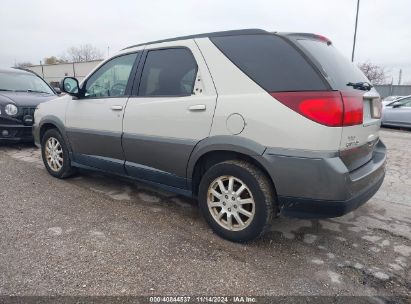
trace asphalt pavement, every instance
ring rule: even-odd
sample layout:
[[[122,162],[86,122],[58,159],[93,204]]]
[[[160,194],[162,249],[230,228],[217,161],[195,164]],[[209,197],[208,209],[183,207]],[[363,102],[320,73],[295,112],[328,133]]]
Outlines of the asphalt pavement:
[[[0,145],[0,295],[187,295],[354,295],[383,297],[411,295],[411,132],[383,130],[381,136],[388,148],[387,176],[381,189],[369,202],[354,212],[339,218],[321,220],[275,219],[270,232],[262,239],[246,244],[237,244],[221,239],[212,232],[201,217],[195,201],[151,188],[146,185],[92,172],[82,171],[73,178],[59,180],[48,175],[41,161],[39,150],[31,145]]]

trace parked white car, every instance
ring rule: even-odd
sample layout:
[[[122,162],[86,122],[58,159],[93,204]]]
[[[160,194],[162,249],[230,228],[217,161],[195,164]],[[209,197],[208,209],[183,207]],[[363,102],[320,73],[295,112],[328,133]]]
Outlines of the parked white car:
[[[271,33],[261,30],[239,30],[181,37],[131,46],[101,64],[80,85],[75,78],[67,77],[62,82],[62,88],[68,95],[56,101],[40,104],[35,113],[34,137],[41,148],[44,163],[49,173],[58,178],[67,178],[79,167],[108,172],[150,183],[181,194],[197,198],[206,220],[217,234],[232,241],[244,242],[255,238],[266,232],[273,216],[316,217],[341,216],[366,202],[379,189],[385,174],[385,146],[379,139],[381,104],[379,96],[362,73],[336,50],[327,38],[311,34]]]

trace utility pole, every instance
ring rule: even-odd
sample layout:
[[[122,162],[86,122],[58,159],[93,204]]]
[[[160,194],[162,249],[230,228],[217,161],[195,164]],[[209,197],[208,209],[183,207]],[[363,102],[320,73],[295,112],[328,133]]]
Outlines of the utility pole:
[[[353,42],[352,57],[351,59],[353,63],[354,61],[354,57],[356,41],[357,30],[358,20],[359,8],[360,0],[357,0],[356,18],[355,25],[354,37]]]
[[[109,51],[110,47],[108,45],[107,50],[107,55],[108,53],[107,57],[109,57]]]
[[[44,68],[41,60],[40,59],[40,64],[42,73],[42,77],[44,80]]]
[[[402,68],[401,70],[400,68],[399,73],[398,85],[401,85],[402,77]]]

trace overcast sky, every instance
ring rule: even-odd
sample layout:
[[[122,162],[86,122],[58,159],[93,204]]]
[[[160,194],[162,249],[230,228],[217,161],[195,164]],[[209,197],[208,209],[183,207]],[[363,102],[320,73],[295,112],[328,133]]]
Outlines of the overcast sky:
[[[45,0],[1,0],[0,21],[0,66],[12,66],[16,62],[28,61],[37,64],[46,56],[61,56],[68,47],[89,43],[100,49],[106,56],[109,45],[111,54],[127,46],[137,43],[176,36],[214,31],[247,28],[260,28],[271,31],[310,32],[324,35],[331,39],[336,47],[347,57],[351,57],[356,5],[357,0],[265,0],[207,0],[203,1],[175,0],[117,0],[113,1],[101,0],[73,0],[67,1]],[[394,84],[398,81],[399,68],[403,69],[403,82],[411,83],[411,0],[361,0],[360,9],[355,62],[369,61],[384,66],[388,74],[394,77]]]

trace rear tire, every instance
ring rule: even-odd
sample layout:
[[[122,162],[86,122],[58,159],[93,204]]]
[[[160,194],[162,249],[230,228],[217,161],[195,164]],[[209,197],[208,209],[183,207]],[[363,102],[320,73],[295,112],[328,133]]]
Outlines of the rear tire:
[[[245,161],[229,160],[215,165],[208,169],[201,180],[199,188],[199,202],[200,208],[206,220],[216,234],[223,238],[227,239],[234,242],[246,242],[257,238],[264,234],[268,229],[273,215],[276,211],[277,205],[274,190],[270,182],[264,173],[257,167]]]
[[[43,162],[49,174],[57,178],[63,179],[68,177],[74,174],[75,172],[71,165],[71,161],[69,151],[65,142],[60,132],[56,129],[47,130],[41,140],[41,149]]]

